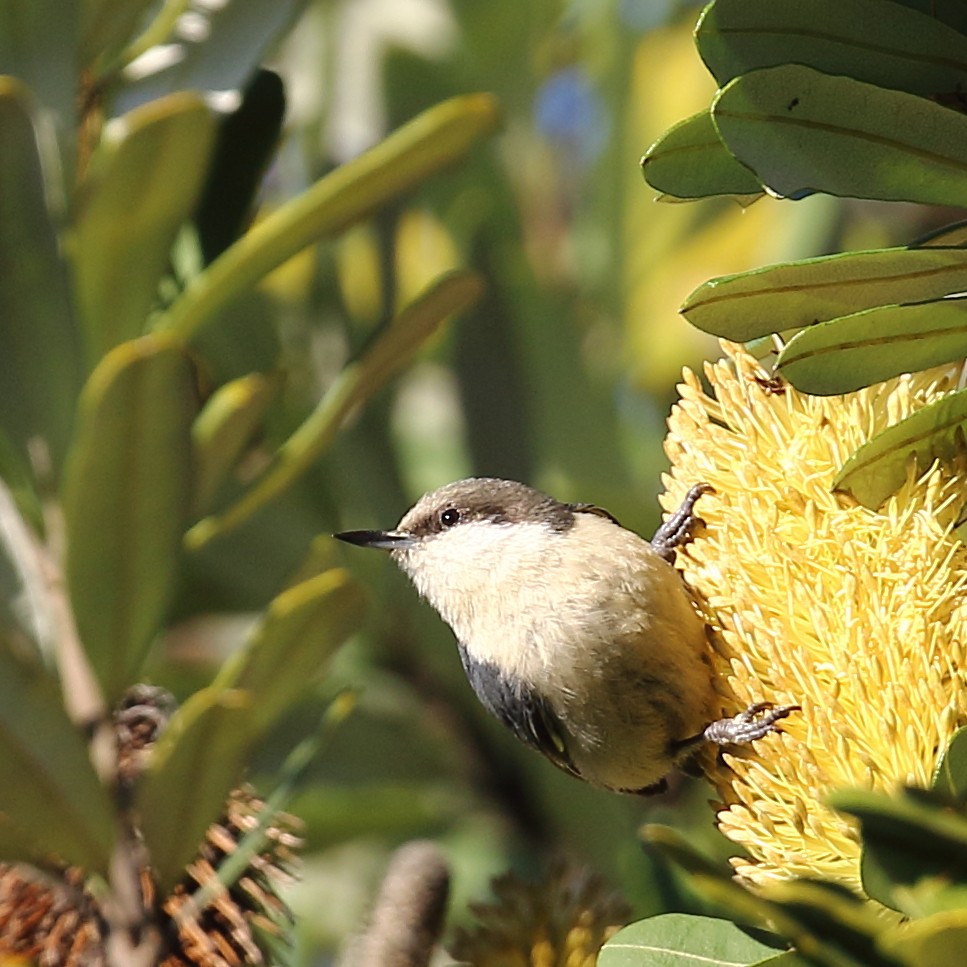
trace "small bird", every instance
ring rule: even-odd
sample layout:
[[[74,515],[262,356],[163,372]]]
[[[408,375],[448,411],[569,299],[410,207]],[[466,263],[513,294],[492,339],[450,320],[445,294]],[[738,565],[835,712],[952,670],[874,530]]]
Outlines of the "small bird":
[[[665,776],[707,741],[720,745],[743,744],[763,738],[798,706],[755,705],[732,717],[711,722],[714,694],[705,621],[698,613],[680,572],[673,565],[676,548],[688,542],[698,521],[694,503],[713,488],[701,483],[691,488],[680,509],[663,524],[650,542],[623,527],[608,511],[591,504],[562,502],[522,483],[494,478],[469,478],[427,493],[406,513],[394,531],[348,531],[334,536],[351,544],[386,550],[453,631],[468,680],[484,706],[516,735],[562,769],[594,785],[622,792],[651,794],[666,789]]]

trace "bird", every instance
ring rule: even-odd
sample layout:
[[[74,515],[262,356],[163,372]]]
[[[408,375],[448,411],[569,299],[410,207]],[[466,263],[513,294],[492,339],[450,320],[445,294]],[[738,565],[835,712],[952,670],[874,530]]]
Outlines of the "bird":
[[[385,550],[452,630],[467,679],[483,706],[524,742],[566,772],[595,786],[623,793],[656,794],[667,789],[667,775],[706,745],[746,744],[764,738],[800,706],[759,702],[728,718],[714,719],[715,693],[707,624],[674,561],[677,549],[689,541],[701,520],[694,512],[696,502],[713,488],[701,483],[690,488],[680,508],[663,523],[650,541],[623,527],[611,513],[595,504],[563,502],[521,482],[478,476],[450,483],[423,495],[392,530],[354,530],[333,535],[356,546]]]

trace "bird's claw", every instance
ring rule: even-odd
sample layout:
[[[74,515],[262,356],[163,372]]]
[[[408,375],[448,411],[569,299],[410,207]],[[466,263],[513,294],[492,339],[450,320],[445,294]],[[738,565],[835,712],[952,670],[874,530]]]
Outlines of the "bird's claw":
[[[710,724],[703,732],[704,738],[717,745],[737,745],[748,744],[763,738],[770,733],[779,730],[775,723],[802,709],[800,705],[776,706],[770,702],[761,702],[752,705],[735,716],[718,720]]]
[[[659,528],[651,540],[651,544],[660,555],[670,563],[674,562],[676,549],[688,543],[692,538],[695,530],[704,524],[702,518],[695,514],[694,509],[696,503],[703,494],[714,493],[714,488],[706,483],[699,483],[690,488],[681,505]]]

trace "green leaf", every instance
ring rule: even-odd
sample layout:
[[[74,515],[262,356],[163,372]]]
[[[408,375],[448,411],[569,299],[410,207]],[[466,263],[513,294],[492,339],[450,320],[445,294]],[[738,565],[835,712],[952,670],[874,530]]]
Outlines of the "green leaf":
[[[930,16],[881,0],[796,0],[790,3],[773,0],[717,0],[704,10],[696,29],[696,42],[700,55],[721,87],[736,76],[758,69],[790,63],[802,64],[831,75],[843,75],[872,84],[923,95],[960,92],[967,87],[967,37]]]
[[[121,88],[116,95],[115,112],[122,113],[175,92],[191,91],[220,93],[237,91],[247,84],[268,50],[294,22],[296,18],[307,5],[307,0],[277,0],[268,4],[262,0],[239,0],[206,4],[194,3],[191,10],[200,28],[195,39],[188,39],[177,30],[178,18],[188,4],[168,1],[160,6],[156,19],[124,54],[126,59],[148,53],[153,45],[164,45],[176,53],[169,66],[151,71],[141,64],[140,79]]]
[[[967,727],[963,727],[954,734],[940,758],[933,779],[931,788],[948,796],[955,801],[967,802]]]
[[[81,203],[70,240],[77,298],[87,337],[89,358],[95,363],[112,347],[145,332],[148,313],[157,300],[159,279],[168,267],[169,255],[179,228],[191,213],[200,195],[214,138],[214,119],[202,100],[195,94],[177,94],[147,105],[109,123],[81,191]]]
[[[936,459],[946,459],[964,450],[964,425],[967,421],[967,390],[960,390],[926,406],[880,433],[850,456],[833,481],[834,489],[849,491],[861,504],[875,510],[905,481],[910,459],[915,459],[918,468],[925,469]]]
[[[25,88],[8,78],[0,78],[0,266],[0,406],[0,423],[26,463],[27,442],[36,435],[46,440],[55,474],[59,473],[70,436],[72,416],[81,381],[79,342],[72,317],[66,269],[59,254],[59,241],[47,209],[43,162]],[[0,38],[3,16],[0,12]]]
[[[489,94],[474,94],[450,99],[422,113],[371,150],[331,172],[303,194],[268,215],[203,271],[158,323],[159,328],[169,328],[186,340],[207,324],[225,305],[245,292],[272,270],[308,245],[339,232],[368,215],[437,172],[463,158],[479,139],[493,131],[498,118],[496,104]]]
[[[678,913],[668,913],[642,920],[622,929],[605,944],[598,957],[599,967],[685,967],[699,963],[707,967],[735,967],[754,964],[775,956],[777,947],[784,946],[779,938],[772,938],[773,943],[764,943],[728,920]]]
[[[967,943],[967,909],[943,911],[898,925],[884,931],[877,946],[898,959],[907,967],[937,967],[941,965],[952,965],[962,962]]]
[[[165,896],[184,875],[184,868],[198,851],[207,829],[222,813],[229,793],[240,781],[246,757],[252,742],[251,709],[248,696],[240,692],[211,687],[196,693],[175,713],[152,752],[147,769],[136,791],[136,806],[144,839],[149,851],[160,894]]]
[[[845,253],[771,266],[706,282],[687,298],[681,310],[691,324],[704,331],[736,341],[748,341],[777,331],[793,329],[882,305],[930,300],[967,289],[967,252],[960,247],[897,248]]]
[[[68,183],[73,166],[77,135],[76,111],[78,75],[76,53],[80,0],[5,0],[0,5],[0,74],[20,79],[40,104],[38,115],[48,132],[52,124],[60,150],[64,174]],[[0,121],[0,130],[6,127],[6,118]],[[0,196],[7,194],[5,185]]]
[[[912,305],[884,306],[820,323],[796,334],[779,354],[777,365],[783,376],[802,392],[818,395],[831,395],[850,392],[883,380],[967,357],[967,301],[960,299],[944,299]]]
[[[270,468],[239,501],[219,516],[205,518],[193,527],[186,536],[187,547],[195,550],[211,539],[236,527],[294,483],[327,448],[351,411],[375,393],[391,375],[406,363],[423,342],[433,334],[451,314],[462,311],[479,297],[483,287],[479,277],[470,272],[458,270],[441,276],[420,296],[404,309],[390,324],[379,331],[359,359],[347,365],[314,411],[279,449]]]
[[[734,156],[755,172],[762,183],[781,196],[794,197],[814,189],[839,196],[967,206],[967,117],[919,97],[870,85],[845,77],[833,77],[802,66],[788,65],[754,71],[729,82],[714,99],[711,112],[721,138]]]
[[[249,697],[250,710],[249,728],[258,734],[270,727],[280,715],[298,699],[338,647],[361,626],[364,612],[362,593],[343,569],[333,569],[288,589],[276,597],[249,636],[243,649],[224,665],[213,686],[245,692]]]
[[[894,2],[911,9],[917,10],[950,26],[962,33],[967,34],[967,7],[959,0],[894,0]]]
[[[150,336],[118,346],[96,367],[82,395],[76,435],[62,492],[67,536],[67,572],[70,594],[82,642],[109,705],[134,681],[152,640],[160,629],[175,578],[191,488],[191,422],[196,408],[193,369],[184,352],[169,338]]]
[[[4,840],[15,846],[17,829],[24,835],[26,851],[41,850],[33,856],[37,861],[57,857],[62,861],[95,872],[106,873],[115,837],[112,803],[93,770],[84,741],[68,719],[58,687],[36,662],[15,653],[9,641],[0,640],[0,809],[14,829],[0,830],[0,846]],[[3,858],[21,858],[20,850]]]
[[[646,152],[641,161],[642,172],[646,182],[655,189],[676,198],[696,198],[714,195],[761,195],[762,187],[754,173],[737,161],[720,139],[710,113],[706,110],[680,122],[663,134]]]
[[[130,38],[154,0],[83,0],[81,7],[81,22],[79,52],[79,61],[82,68],[88,67],[98,60],[104,60],[117,52]]]
[[[234,380],[220,387],[208,400],[192,426],[192,438],[195,467],[195,491],[193,506],[195,514],[204,512],[210,505],[219,488],[260,429],[265,412],[281,388],[281,378],[255,373]]]

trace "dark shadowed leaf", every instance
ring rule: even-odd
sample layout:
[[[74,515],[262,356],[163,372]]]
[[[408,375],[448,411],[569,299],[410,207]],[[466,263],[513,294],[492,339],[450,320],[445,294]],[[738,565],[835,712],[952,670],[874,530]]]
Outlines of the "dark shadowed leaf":
[[[106,873],[115,835],[112,805],[91,764],[84,741],[68,719],[58,687],[37,662],[14,653],[8,641],[0,640],[0,812],[6,816],[13,829],[8,837],[0,823],[0,844],[7,838],[14,846],[18,829],[26,838],[23,845],[30,849],[32,843],[42,852],[34,858],[58,856],[64,861],[97,872]]]
[[[718,0],[705,9],[695,33],[699,53],[721,87],[733,78],[756,69],[791,63],[803,64],[828,74],[848,76],[868,83],[918,94],[953,93],[967,89],[967,37],[930,16],[883,0],[798,0],[789,3],[772,0]]]
[[[195,206],[203,184],[214,136],[214,120],[205,104],[194,94],[177,94],[145,106],[109,123],[81,190],[81,201],[71,240],[78,303],[87,336],[89,359],[94,363],[115,345],[145,332],[148,313],[157,300],[159,280],[167,268],[176,233]]]
[[[967,803],[967,726],[960,729],[954,734],[943,753],[933,778],[932,788],[956,800]]]
[[[68,543],[67,570],[70,595],[83,644],[109,705],[133,682],[154,636],[159,632],[177,570],[179,550],[191,492],[191,423],[196,407],[192,366],[183,351],[169,338],[150,336],[118,346],[96,367],[82,395],[76,436],[62,493]]]
[[[734,156],[754,171],[762,183],[781,196],[794,197],[812,189],[839,196],[967,206],[967,116],[911,94],[888,90],[841,76],[833,77],[796,64],[753,71],[727,83],[712,103],[712,115],[722,139]]]
[[[967,299],[944,299],[913,305],[884,306],[820,323],[795,335],[778,356],[778,368],[786,379],[803,392],[819,395],[831,395],[849,392],[907,372],[913,372],[967,357]]]
[[[960,390],[926,406],[879,434],[861,447],[848,459],[834,480],[834,488],[849,491],[862,504],[875,510],[901,486],[906,477],[910,460],[915,458],[918,468],[925,469],[936,459],[948,458],[964,449],[964,427],[967,422],[967,390]]]
[[[762,187],[754,173],[735,159],[722,142],[708,111],[703,111],[677,124],[660,137],[647,151],[641,161],[642,172],[647,183],[658,191],[677,198],[696,198],[714,195],[761,195]]]
[[[967,249],[927,247],[854,252],[765,267],[751,272],[714,279],[702,285],[687,298],[681,310],[691,324],[707,332],[738,341],[747,341],[777,331],[793,329],[878,306],[940,298],[946,294],[967,290]]]
[[[58,239],[47,207],[42,158],[29,109],[29,99],[24,87],[8,78],[0,78],[0,346],[0,424],[18,448],[25,463],[27,441],[36,435],[47,441],[55,473],[59,472],[68,443],[74,406],[81,381],[79,342],[72,317],[66,271],[60,256]],[[4,13],[0,12],[0,38]]]

